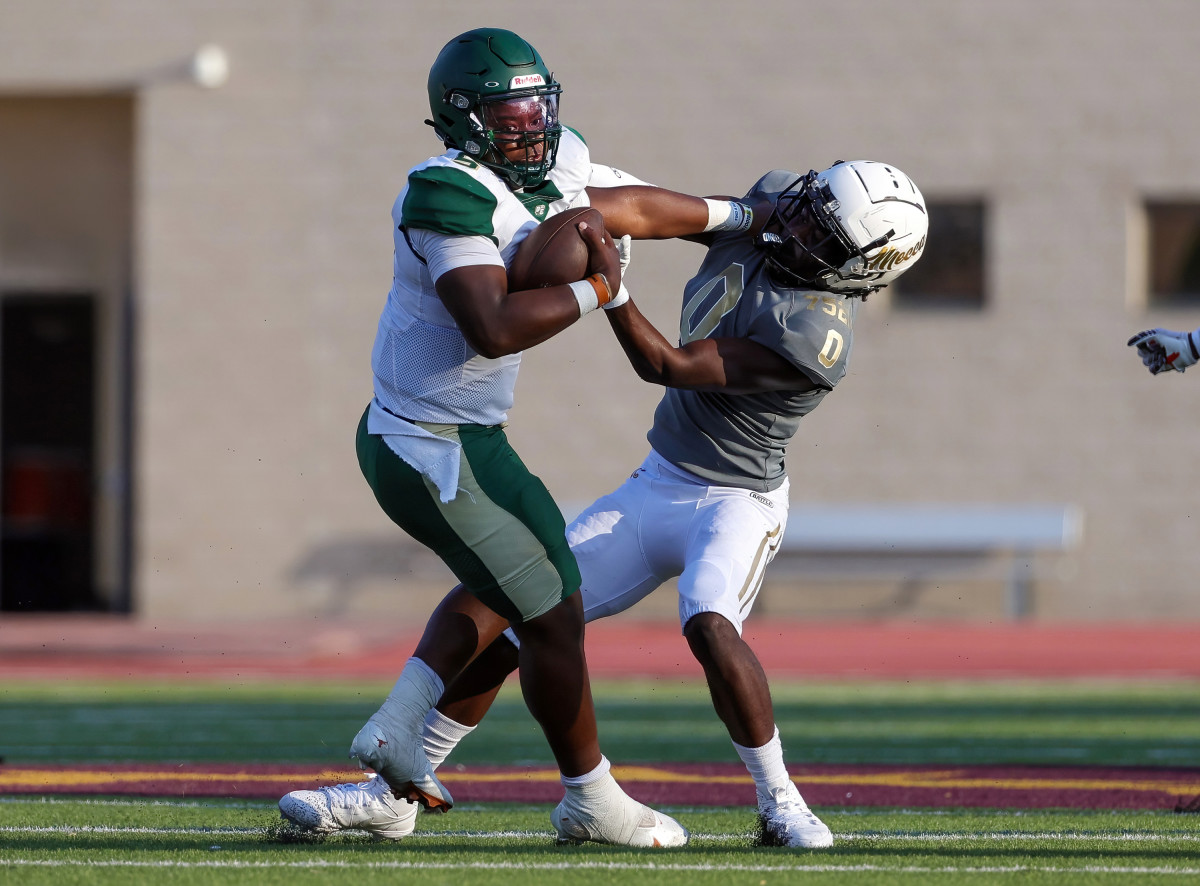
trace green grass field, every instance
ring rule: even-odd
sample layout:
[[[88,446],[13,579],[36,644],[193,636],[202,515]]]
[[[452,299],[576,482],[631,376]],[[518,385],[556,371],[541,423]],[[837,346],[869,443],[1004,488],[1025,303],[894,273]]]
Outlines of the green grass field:
[[[781,684],[773,688],[777,721],[792,763],[888,763],[1200,766],[1200,683],[1016,683],[960,682],[800,686]],[[0,688],[0,753],[9,763],[119,761],[344,763],[349,740],[390,689],[390,684],[347,686],[303,684],[125,683],[19,684]],[[603,746],[611,759],[626,762],[736,762],[726,733],[714,714],[703,684],[648,682],[599,684],[595,689]],[[454,761],[468,764],[551,763],[549,751],[514,687],[507,685],[485,724],[456,750]]]
[[[470,804],[446,816],[423,816],[417,834],[396,845],[351,834],[318,842],[285,840],[273,802],[12,796],[0,798],[0,882],[110,884],[137,882],[187,883],[402,882],[417,873],[423,883],[563,883],[764,884],[789,883],[1095,883],[1184,882],[1200,877],[1200,816],[1159,811],[818,808],[838,840],[832,851],[800,852],[755,846],[751,807],[665,808],[693,830],[693,843],[683,850],[636,852],[598,846],[556,847],[546,805]],[[1200,686],[1188,683],[1038,683],[852,684],[775,687],[777,714],[790,762],[1200,766]],[[30,685],[0,688],[0,754],[7,764],[147,761],[316,763],[343,767],[349,739],[389,686],[243,685],[200,683]],[[606,684],[596,687],[605,752],[622,763],[736,761],[702,686],[664,682]],[[486,724],[462,745],[451,762],[549,764],[549,754],[515,690],[507,689]]]

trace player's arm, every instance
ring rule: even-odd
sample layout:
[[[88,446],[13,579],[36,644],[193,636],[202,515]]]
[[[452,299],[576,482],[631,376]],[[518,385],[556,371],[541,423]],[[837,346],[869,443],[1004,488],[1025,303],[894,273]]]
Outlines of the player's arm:
[[[588,186],[587,191],[590,204],[602,213],[607,228],[616,238],[628,234],[634,239],[656,239],[685,238],[707,244],[714,233],[722,231],[757,230],[769,215],[770,204],[752,205],[741,199],[724,196],[701,198],[649,185],[628,185],[615,187]]]
[[[602,213],[607,229],[617,237],[627,234],[636,239],[665,239],[703,232],[709,220],[709,208],[704,199],[648,185],[634,185],[618,187],[589,187],[587,191],[590,204]]]
[[[701,339],[676,347],[670,344],[644,316],[631,300],[619,307],[606,311],[610,324],[635,371],[645,381],[667,387],[735,394],[745,394],[776,390],[805,391],[816,387],[811,378],[776,352],[754,341],[738,338]]]
[[[589,273],[601,273],[605,279],[599,282],[593,277],[574,283],[532,290],[509,292],[507,274],[503,265],[473,264],[452,268],[436,278],[435,286],[441,300],[458,325],[468,343],[482,356],[492,359],[516,353],[545,341],[574,323],[584,314],[611,301],[619,292],[621,269],[617,250],[610,235],[589,230],[584,238],[589,250]]]

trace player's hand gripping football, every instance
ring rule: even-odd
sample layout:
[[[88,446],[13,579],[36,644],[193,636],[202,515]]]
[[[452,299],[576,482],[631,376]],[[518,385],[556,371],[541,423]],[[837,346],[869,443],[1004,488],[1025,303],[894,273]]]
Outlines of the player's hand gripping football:
[[[1143,363],[1153,375],[1172,370],[1183,373],[1186,368],[1195,364],[1200,358],[1200,330],[1190,333],[1157,328],[1140,332],[1129,339],[1128,346],[1135,346]]]
[[[581,222],[578,227],[580,234],[588,249],[588,275],[598,273],[603,274],[613,298],[603,306],[607,307],[613,306],[621,297],[621,282],[623,267],[628,264],[628,258],[622,259],[620,249],[605,229],[592,226]],[[624,297],[629,298],[626,292]]]

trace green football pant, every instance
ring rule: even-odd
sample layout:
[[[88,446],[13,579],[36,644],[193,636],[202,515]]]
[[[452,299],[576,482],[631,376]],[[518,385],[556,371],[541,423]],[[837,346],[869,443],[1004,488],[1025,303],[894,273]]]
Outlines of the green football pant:
[[[441,502],[437,486],[394,453],[381,436],[369,434],[365,412],[358,428],[356,446],[360,467],[384,513],[416,540],[435,552],[471,594],[510,622],[528,621],[548,611],[579,588],[581,579],[576,561],[566,542],[564,517],[543,483],[528,470],[508,442],[501,426],[421,424],[432,433],[457,440],[461,446],[458,492],[451,502]]]

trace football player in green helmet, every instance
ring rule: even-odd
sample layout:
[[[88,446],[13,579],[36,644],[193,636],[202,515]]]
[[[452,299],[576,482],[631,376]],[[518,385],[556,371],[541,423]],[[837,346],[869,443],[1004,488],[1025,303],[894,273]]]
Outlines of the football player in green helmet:
[[[351,743],[351,756],[380,776],[365,782],[290,793],[279,802],[284,817],[312,831],[362,827],[381,837],[397,839],[413,831],[418,804],[445,811],[453,802],[430,763],[442,761],[430,741],[441,730],[451,745],[460,727],[440,716],[434,705],[469,664],[510,626],[518,641],[522,692],[558,763],[566,796],[551,817],[560,839],[648,847],[683,846],[689,835],[676,821],[637,802],[620,790],[600,749],[584,653],[579,567],[567,543],[561,510],[507,442],[505,428],[522,350],[546,340],[597,308],[617,307],[629,297],[621,284],[623,262],[613,237],[666,238],[751,229],[754,207],[728,197],[704,199],[654,187],[610,167],[594,164],[582,136],[558,122],[559,86],[533,46],[511,31],[484,27],[455,37],[438,54],[429,75],[430,123],[447,150],[414,166],[392,208],[393,276],[373,349],[374,396],[360,420],[356,442],[361,471],[383,510],[396,524],[439,555],[461,583],[440,602],[393,690]],[[509,292],[507,269],[521,242],[538,223],[567,209],[590,205],[602,211],[605,228],[579,227],[590,256],[587,279],[533,290]]]
[[[490,28],[469,31],[444,46],[430,70],[428,85],[431,119],[427,121],[447,148],[454,148],[491,169],[518,189],[540,186],[554,165],[562,130],[558,115],[558,100],[562,90],[534,47],[512,32]]]

